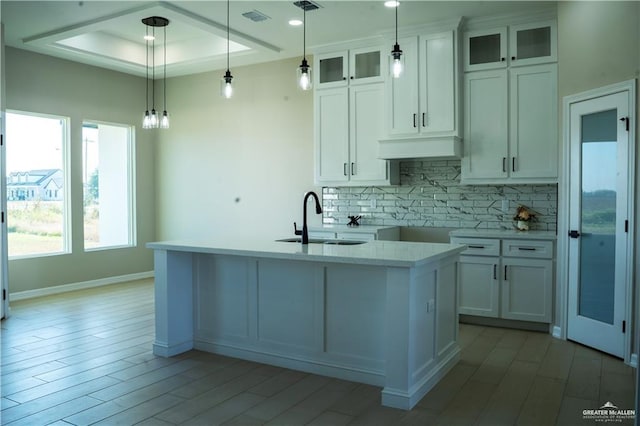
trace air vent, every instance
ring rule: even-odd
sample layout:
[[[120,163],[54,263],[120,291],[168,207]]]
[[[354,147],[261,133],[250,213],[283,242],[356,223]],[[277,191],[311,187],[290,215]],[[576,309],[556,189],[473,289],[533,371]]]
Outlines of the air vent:
[[[255,22],[259,22],[264,21],[271,18],[263,13],[256,10],[251,10],[253,11],[243,13],[242,16],[243,16]]]
[[[312,1],[308,0],[301,0],[293,3],[296,6],[308,12],[308,11],[312,11],[317,9],[321,6]]]

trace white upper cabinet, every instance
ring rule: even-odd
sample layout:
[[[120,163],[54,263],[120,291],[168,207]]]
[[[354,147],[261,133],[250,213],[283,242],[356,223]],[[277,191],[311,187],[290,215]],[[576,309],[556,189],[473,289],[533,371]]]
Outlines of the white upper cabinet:
[[[517,25],[513,25],[509,27],[509,56],[510,66],[520,66],[552,62],[557,62],[557,28],[553,21],[540,22]]]
[[[388,161],[378,159],[378,141],[382,135],[384,127],[384,77],[381,70],[381,49],[379,45],[374,45],[314,55],[316,82],[314,98],[315,182],[319,185],[347,186],[352,185],[389,185],[397,182],[397,164],[392,168]]]
[[[315,84],[317,89],[346,86],[348,84],[363,84],[383,81],[384,77],[381,70],[382,62],[382,50],[379,46],[375,46],[315,55],[314,60],[315,64],[314,66],[316,79]]]
[[[514,25],[488,30],[469,31],[464,34],[464,71],[476,71],[499,68],[504,68],[508,66],[520,66],[553,62],[557,62],[557,28],[553,20]]]
[[[503,68],[507,66],[507,29],[505,27],[496,29],[472,31],[464,33],[464,63],[465,71],[475,71],[498,68]]]
[[[558,98],[556,52],[556,28],[552,21],[509,26],[500,31],[475,31],[465,34],[465,54],[466,72],[464,78],[464,154],[461,164],[461,180],[463,184],[546,183],[556,183],[558,175],[558,137],[557,110]],[[511,54],[507,57],[503,57],[506,44]],[[484,46],[484,53],[474,53],[480,46]],[[503,43],[508,27],[509,43]]]
[[[440,33],[406,38],[399,40],[403,53],[405,67],[400,78],[389,78],[388,86],[389,96],[388,111],[389,123],[388,134],[393,135],[416,135],[422,133],[455,132],[455,80],[456,76],[455,65],[454,31]]]

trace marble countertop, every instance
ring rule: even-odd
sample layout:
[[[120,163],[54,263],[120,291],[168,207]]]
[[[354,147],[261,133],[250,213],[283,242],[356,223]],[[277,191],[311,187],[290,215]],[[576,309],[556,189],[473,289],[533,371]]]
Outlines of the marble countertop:
[[[450,236],[455,237],[485,238],[520,239],[557,240],[557,235],[555,231],[537,231],[533,230],[527,231],[510,230],[486,229],[482,230],[476,229],[459,229],[450,232]]]
[[[255,257],[339,263],[382,266],[409,267],[420,266],[462,252],[467,246],[456,244],[428,243],[389,241],[372,241],[357,245],[341,245],[318,243],[311,243],[304,247],[300,243],[244,239],[239,238],[233,241],[221,241],[209,240],[205,241],[185,240],[156,242],[148,243],[147,247],[152,249],[174,251]]]

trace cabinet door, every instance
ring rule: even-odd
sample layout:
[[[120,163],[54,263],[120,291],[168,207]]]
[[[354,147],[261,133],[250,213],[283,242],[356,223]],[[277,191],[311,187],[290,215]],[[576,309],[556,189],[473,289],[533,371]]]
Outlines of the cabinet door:
[[[378,46],[374,47],[364,48],[350,50],[349,57],[349,84],[360,84],[376,82],[382,82],[383,76],[381,67],[382,65],[382,49]]]
[[[464,67],[465,71],[474,71],[498,68],[503,68],[507,66],[507,32],[506,27],[490,30],[485,30],[468,32],[464,34],[464,49],[465,63]]]
[[[419,69],[420,77],[420,113],[418,119],[418,124],[422,133],[449,132],[455,130],[455,68],[454,31],[450,31],[442,33],[424,36],[420,38],[420,65]]]
[[[553,276],[553,260],[508,258],[502,258],[502,290],[501,317],[508,319],[520,320],[551,323]]]
[[[465,74],[465,100],[464,155],[462,159],[462,179],[491,179],[507,177],[508,137],[507,119],[508,115],[507,80],[507,70],[492,70]]]
[[[510,156],[509,166],[512,179],[526,179],[530,180],[541,179],[557,179],[558,169],[557,106],[557,64],[547,64],[534,66],[513,68],[510,71]]]
[[[555,22],[551,21],[530,23],[520,25],[515,25],[510,27],[509,32],[509,57],[511,66],[519,66],[537,64],[557,61],[557,30]]]
[[[388,90],[388,111],[387,115],[388,125],[388,133],[391,135],[412,135],[417,134],[419,130],[418,123],[418,114],[419,110],[418,99],[419,94],[418,89],[418,37],[408,37],[398,40],[403,52],[404,69],[400,78],[394,78],[389,75],[387,84]],[[392,61],[389,54],[389,62]]]
[[[350,134],[350,152],[351,162],[349,166],[349,172],[351,176],[351,181],[362,182],[385,181],[388,177],[388,168],[387,161],[378,159],[378,142],[380,138],[383,124],[383,101],[384,97],[383,84],[372,84],[349,87],[350,98],[349,102]]]
[[[317,183],[332,182],[344,182],[348,181],[349,150],[348,145],[349,131],[348,90],[344,88],[315,90],[315,177]]]
[[[464,314],[498,318],[499,313],[499,291],[498,278],[499,258],[495,257],[471,256],[460,256],[459,265],[459,313]]]
[[[313,73],[315,76],[315,87],[321,89],[335,87],[346,86],[347,82],[348,59],[348,55],[347,51],[343,51],[335,53],[316,55],[314,59],[314,68]]]

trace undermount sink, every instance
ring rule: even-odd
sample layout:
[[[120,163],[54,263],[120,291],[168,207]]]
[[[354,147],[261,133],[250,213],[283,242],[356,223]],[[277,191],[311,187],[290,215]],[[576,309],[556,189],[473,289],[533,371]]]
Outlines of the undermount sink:
[[[364,244],[366,241],[349,240],[327,239],[313,239],[309,238],[309,243],[323,244],[336,245],[355,245]],[[293,237],[294,238],[288,238],[276,240],[276,241],[281,242],[290,242],[301,243],[301,238],[297,238]]]

